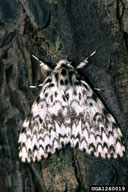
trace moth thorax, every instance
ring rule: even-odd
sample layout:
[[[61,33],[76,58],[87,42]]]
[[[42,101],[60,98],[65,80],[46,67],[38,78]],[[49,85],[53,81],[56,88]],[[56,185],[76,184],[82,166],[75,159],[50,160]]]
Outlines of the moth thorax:
[[[65,86],[63,85],[68,86],[69,84],[69,73],[68,69],[67,69],[64,67],[62,67],[59,71],[59,81],[61,86]]]

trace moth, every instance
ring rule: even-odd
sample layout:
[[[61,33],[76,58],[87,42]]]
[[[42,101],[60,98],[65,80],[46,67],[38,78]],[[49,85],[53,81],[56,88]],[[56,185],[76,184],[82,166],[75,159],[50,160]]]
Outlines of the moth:
[[[41,90],[39,95],[35,101],[32,106],[30,115],[26,118],[23,124],[23,129],[19,136],[19,156],[22,162],[32,162],[39,161],[43,158],[47,158],[49,153],[54,154],[56,149],[60,149],[64,146],[69,143],[73,149],[77,145],[80,150],[84,151],[88,154],[92,154],[97,157],[108,158],[113,158],[122,157],[125,152],[125,146],[123,136],[120,129],[113,116],[109,112],[97,95],[96,95],[94,91],[84,79],[79,75],[78,70],[79,68],[83,68],[88,62],[88,58],[79,64],[76,68],[67,60],[60,60],[52,70],[49,66],[34,56],[40,63],[42,69],[50,72],[50,73],[41,86]]]

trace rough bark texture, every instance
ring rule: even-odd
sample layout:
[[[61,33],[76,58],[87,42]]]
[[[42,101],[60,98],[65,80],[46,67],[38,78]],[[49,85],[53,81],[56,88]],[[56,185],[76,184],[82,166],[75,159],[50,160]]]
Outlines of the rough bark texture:
[[[127,119],[128,113],[128,22],[128,0],[70,0],[33,0],[29,1],[25,0],[6,0],[0,2],[0,101],[0,192],[6,192],[10,191],[17,192],[39,192],[46,191],[51,192],[56,191],[61,192],[68,191],[81,191],[79,192],[89,191],[89,186],[94,185],[128,185],[128,155],[126,152],[126,157],[118,160],[105,160],[92,157],[76,149],[73,150],[68,146],[42,162],[29,165],[21,163],[18,157],[18,134],[21,129],[24,118],[30,112],[30,108],[39,91],[30,89],[29,85],[37,85],[42,82],[44,78],[41,74],[39,67],[32,57],[32,53],[45,62],[54,62],[58,61],[62,58],[67,58],[73,61],[76,65],[95,50],[98,50],[84,70],[84,74],[95,88],[102,89],[98,93],[115,117],[120,125],[127,145],[128,131],[128,123]]]

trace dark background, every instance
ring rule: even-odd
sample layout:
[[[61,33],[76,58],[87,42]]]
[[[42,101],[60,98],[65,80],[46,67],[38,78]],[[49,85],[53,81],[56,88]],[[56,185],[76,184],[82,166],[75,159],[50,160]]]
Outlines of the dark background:
[[[58,152],[47,159],[43,160],[39,163],[29,164],[22,164],[18,157],[18,138],[19,132],[22,128],[23,121],[26,115],[29,114],[31,105],[34,101],[39,91],[38,89],[30,89],[29,85],[37,85],[43,81],[45,77],[41,73],[38,65],[32,57],[32,53],[44,62],[55,63],[61,59],[67,58],[73,62],[75,67],[81,61],[90,55],[93,51],[97,50],[96,54],[90,59],[90,63],[86,66],[83,72],[85,76],[89,80],[93,87],[102,90],[98,92],[103,101],[117,120],[123,133],[126,144],[127,146],[128,130],[128,36],[128,4],[126,0],[68,0],[1,0],[0,3],[0,192],[42,192],[46,191],[51,192],[55,191],[60,192],[73,192],[78,191],[82,192],[89,191],[89,186],[94,185],[128,185],[128,152],[124,158],[115,160],[104,160],[90,156],[76,149],[72,149],[68,146]]]

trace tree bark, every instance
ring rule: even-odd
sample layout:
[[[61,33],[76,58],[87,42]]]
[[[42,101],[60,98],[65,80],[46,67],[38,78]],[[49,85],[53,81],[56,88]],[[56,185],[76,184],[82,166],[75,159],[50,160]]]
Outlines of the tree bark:
[[[25,0],[7,0],[0,3],[0,102],[0,192],[6,192],[10,191],[17,192],[33,192],[37,191],[42,192],[46,191],[51,192],[55,191],[60,192],[70,191],[74,192],[78,191],[82,192],[86,191],[90,191],[90,186],[95,185],[127,185],[128,177],[128,167],[127,152],[125,157],[121,159],[111,160],[105,160],[87,155],[87,154],[76,149],[71,149],[68,145],[47,159],[38,163],[26,164],[21,163],[18,154],[18,136],[21,129],[25,116],[29,114],[31,106],[39,92],[39,89],[30,89],[30,85],[37,85],[43,82],[45,75],[41,73],[39,66],[31,56],[34,55],[44,62],[55,63],[63,58],[67,58],[72,61],[75,67],[81,61],[90,55],[93,51],[97,50],[96,54],[92,57],[89,64],[85,67],[84,74],[94,88],[100,89],[102,91],[97,91],[103,101],[117,120],[123,133],[126,145],[127,145],[128,131],[127,132],[128,122],[127,118],[128,114],[128,24],[127,20],[128,16],[128,4],[127,0],[105,1],[107,0],[69,0],[33,0],[29,1]]]

